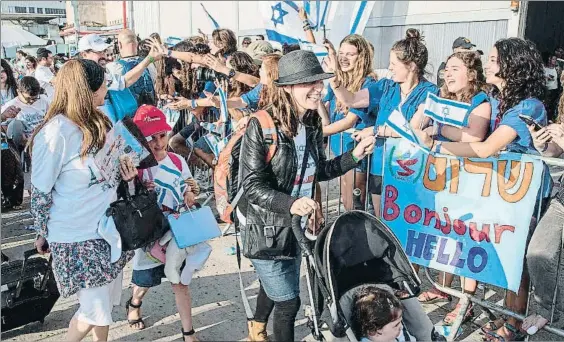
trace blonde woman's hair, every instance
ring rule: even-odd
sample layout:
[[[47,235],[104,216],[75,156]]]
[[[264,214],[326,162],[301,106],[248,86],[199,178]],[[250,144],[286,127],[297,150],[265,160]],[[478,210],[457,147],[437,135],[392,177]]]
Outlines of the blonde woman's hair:
[[[363,37],[357,34],[352,34],[347,36],[341,41],[340,46],[346,43],[355,47],[358,52],[358,57],[352,70],[348,72],[344,72],[338,64],[335,72],[338,78],[347,90],[354,93],[360,90],[364,82],[365,78],[369,76],[377,80],[377,76],[373,70],[374,50],[373,46]],[[340,111],[344,111],[348,110],[341,101],[337,101],[337,109]]]
[[[99,110],[94,103],[93,92],[90,88],[85,69],[80,60],[72,60],[64,64],[57,75],[54,87],[56,89],[53,101],[51,103],[43,121],[35,131],[30,141],[30,152],[32,149],[34,139],[38,132],[53,118],[57,115],[64,115],[77,125],[83,135],[82,145],[80,151],[81,158],[84,158],[87,154],[94,153],[103,147],[106,139],[106,133],[111,128],[111,123],[107,116]],[[97,65],[100,69],[103,74],[104,70]]]
[[[264,68],[267,78],[267,84],[263,84],[260,94],[258,107],[261,108],[267,107],[270,104],[272,104],[276,97],[275,97],[278,90],[278,87],[274,84],[274,80],[278,79],[279,75],[278,68],[278,63],[281,57],[280,55],[276,54],[268,54],[263,57],[262,62],[261,68]]]
[[[232,30],[228,29],[221,28],[219,29],[215,29],[212,33],[213,42],[219,49],[216,54],[220,56],[227,54],[231,54],[238,50],[237,43],[237,39],[235,34]],[[221,45],[221,48],[218,46]]]

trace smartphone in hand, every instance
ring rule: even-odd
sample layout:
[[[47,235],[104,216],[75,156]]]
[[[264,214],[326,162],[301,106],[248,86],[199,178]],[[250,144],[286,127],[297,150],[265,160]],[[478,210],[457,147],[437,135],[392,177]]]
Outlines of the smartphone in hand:
[[[541,129],[542,127],[542,126],[530,117],[525,115],[519,115],[519,118],[525,122],[528,126],[534,126],[534,130],[537,131]]]

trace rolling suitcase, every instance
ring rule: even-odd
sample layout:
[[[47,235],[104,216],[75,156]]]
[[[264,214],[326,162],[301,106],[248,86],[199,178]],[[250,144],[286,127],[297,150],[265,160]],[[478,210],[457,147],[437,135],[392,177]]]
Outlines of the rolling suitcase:
[[[51,266],[51,256],[49,261],[44,258],[29,258],[38,253],[35,249],[24,252],[24,260],[4,261],[1,266],[1,329],[3,332],[37,321],[43,323],[45,317],[49,314],[59,297],[59,292],[56,284]]]

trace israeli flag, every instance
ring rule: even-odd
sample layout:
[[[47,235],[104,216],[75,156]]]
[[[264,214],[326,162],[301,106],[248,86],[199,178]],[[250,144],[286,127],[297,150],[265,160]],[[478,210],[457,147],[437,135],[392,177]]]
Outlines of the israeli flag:
[[[218,157],[219,159],[219,155],[223,149],[224,149],[227,144],[229,140],[228,138],[221,138],[221,137],[217,135],[212,133],[208,133],[203,137],[206,143],[207,143],[217,159]]]
[[[168,47],[172,47],[182,41],[182,39],[178,37],[170,36],[165,40],[164,44]]]
[[[416,135],[413,131],[410,124],[399,110],[394,110],[386,120],[385,124],[406,140],[410,141],[412,144],[420,148],[425,152],[429,152],[429,149],[421,145]]]
[[[220,87],[217,88],[220,102],[220,121],[226,124],[229,120],[229,116],[227,104],[227,95],[225,91]]]
[[[457,127],[468,127],[469,114],[471,113],[471,105],[467,103],[451,100],[441,98],[429,92],[426,101],[424,114],[437,122]]]
[[[206,14],[210,20],[212,24],[215,29],[219,29],[220,27],[219,23],[213,18],[201,2],[200,4],[203,10]]]
[[[375,1],[331,1],[332,4],[326,20],[329,24],[328,25],[327,37],[336,47],[347,35],[354,34],[362,35],[364,31],[375,4]]]
[[[268,40],[278,42],[281,44],[306,44],[302,48],[326,55],[326,50],[321,44],[317,45],[312,44],[305,41],[305,34],[303,30],[303,24],[298,15],[299,7],[304,7],[308,15],[310,24],[312,27],[318,43],[322,41],[322,28],[326,23],[328,16],[329,9],[331,5],[331,1],[299,1],[282,0],[280,1],[260,1],[259,6],[265,29]]]

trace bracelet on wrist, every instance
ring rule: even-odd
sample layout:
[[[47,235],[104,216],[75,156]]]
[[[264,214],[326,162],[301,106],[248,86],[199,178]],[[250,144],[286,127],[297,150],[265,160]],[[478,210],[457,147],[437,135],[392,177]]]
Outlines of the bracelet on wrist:
[[[191,102],[191,108],[194,109],[198,107],[198,105],[195,99],[192,99]]]
[[[156,61],[155,60],[152,56],[148,56],[149,63],[152,64]]]
[[[542,153],[547,151],[549,145],[548,142],[545,142],[543,147],[540,152]]]
[[[352,158],[353,159],[355,163],[359,163],[360,159],[355,156],[353,152],[352,154],[351,152]]]

